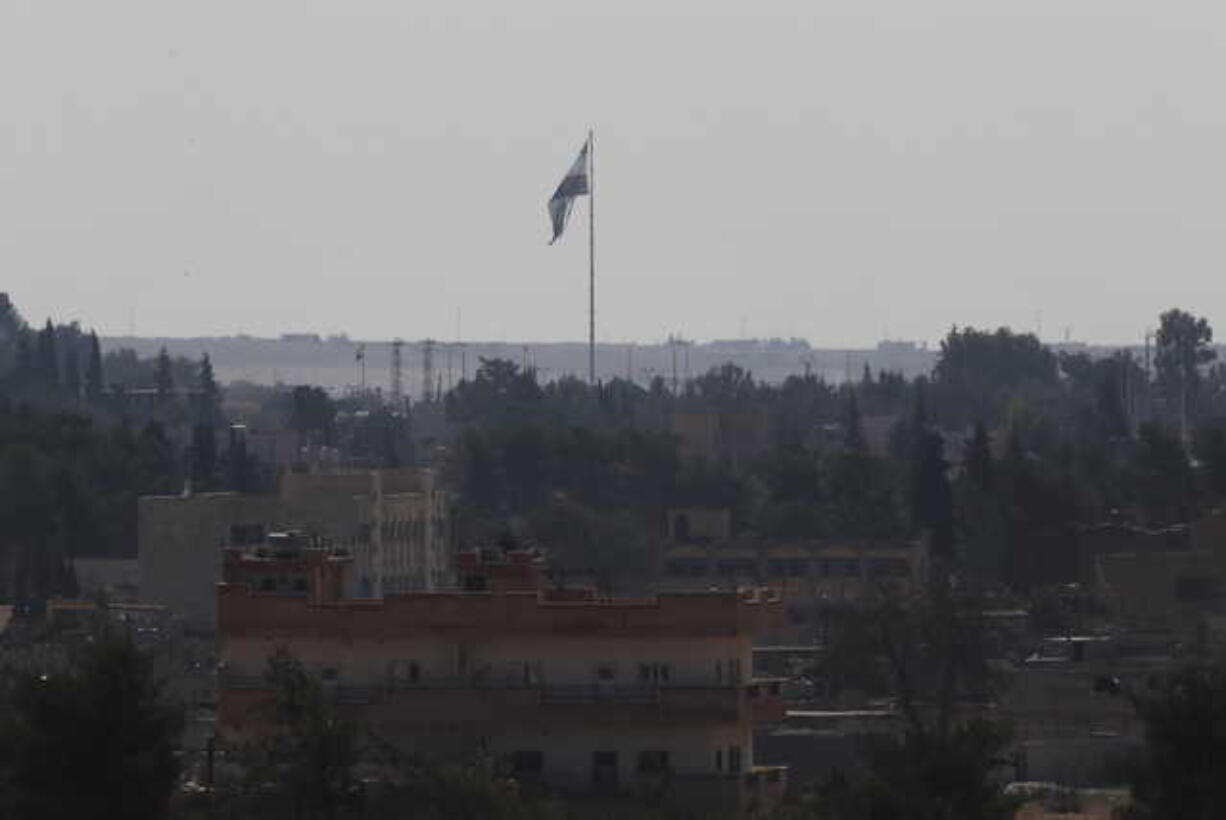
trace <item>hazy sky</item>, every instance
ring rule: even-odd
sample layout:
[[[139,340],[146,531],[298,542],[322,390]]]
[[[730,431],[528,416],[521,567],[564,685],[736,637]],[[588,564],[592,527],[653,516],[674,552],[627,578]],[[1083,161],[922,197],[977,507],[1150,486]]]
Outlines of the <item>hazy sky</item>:
[[[408,0],[4,0],[0,14],[0,281],[29,319],[78,319],[107,333],[183,335],[309,330],[367,337],[455,338],[459,309],[465,338],[578,339],[586,337],[586,203],[560,246],[549,247],[545,203],[591,126],[596,129],[599,335],[604,340],[794,334],[826,346],[871,343],[882,336],[935,340],[953,323],[1041,329],[1045,339],[1135,340],[1161,309],[1177,304],[1206,315],[1226,337],[1223,272],[1226,255],[1226,8],[1219,2],[1101,0],[809,0],[805,2]]]

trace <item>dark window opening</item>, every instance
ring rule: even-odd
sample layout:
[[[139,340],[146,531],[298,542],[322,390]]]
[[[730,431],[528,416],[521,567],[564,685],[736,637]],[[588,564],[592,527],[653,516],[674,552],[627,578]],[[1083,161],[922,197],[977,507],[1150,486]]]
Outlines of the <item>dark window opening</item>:
[[[657,774],[669,771],[669,753],[665,750],[644,750],[639,753],[638,762],[638,772],[645,774]]]
[[[533,776],[543,774],[543,752],[539,750],[517,750],[511,754],[511,765],[512,773],[516,776]]]

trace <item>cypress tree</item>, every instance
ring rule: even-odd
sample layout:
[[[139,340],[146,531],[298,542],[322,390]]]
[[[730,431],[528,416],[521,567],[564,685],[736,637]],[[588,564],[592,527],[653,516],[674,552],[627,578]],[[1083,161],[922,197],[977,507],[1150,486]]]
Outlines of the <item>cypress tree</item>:
[[[16,383],[24,388],[33,382],[35,370],[34,351],[31,339],[31,331],[24,330],[19,333],[17,339],[14,374]]]
[[[964,459],[965,471],[969,480],[982,491],[991,492],[993,481],[993,466],[989,436],[982,422],[977,422],[975,426],[971,438],[967,441]]]
[[[68,395],[74,399],[79,398],[81,391],[81,376],[77,346],[74,340],[69,340],[65,350],[64,359],[64,377],[63,384]]]
[[[199,397],[198,395],[200,423],[212,426],[216,424],[220,415],[220,392],[216,382],[210,358],[206,352],[200,361],[198,383]]]
[[[855,390],[850,390],[848,397],[844,434],[844,446],[847,451],[858,454],[866,453],[867,445],[864,436]]]
[[[35,353],[35,374],[38,381],[44,385],[53,388],[59,386],[59,373],[58,358],[56,348],[56,333],[52,321],[48,318],[43,329],[38,334]]]
[[[172,364],[164,345],[160,350],[156,361],[154,378],[158,402],[164,402],[170,396],[174,386],[173,381]]]
[[[91,331],[89,339],[89,346],[84,385],[86,398],[95,402],[101,399],[104,391],[104,376],[99,342],[96,332]]]
[[[193,429],[190,451],[191,461],[191,472],[193,487],[199,490],[209,490],[215,485],[217,467],[217,454],[215,430],[211,424],[197,424]]]

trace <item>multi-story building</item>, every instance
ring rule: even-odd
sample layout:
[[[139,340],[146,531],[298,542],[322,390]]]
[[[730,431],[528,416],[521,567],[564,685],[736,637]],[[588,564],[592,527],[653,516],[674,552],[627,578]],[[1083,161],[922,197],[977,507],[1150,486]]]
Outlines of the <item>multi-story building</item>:
[[[859,601],[887,584],[907,593],[918,588],[926,574],[926,551],[922,545],[909,542],[829,541],[764,542],[748,539],[731,539],[714,544],[674,543],[666,546],[661,554],[660,583],[664,588],[729,588],[764,585],[780,590],[789,601],[811,600],[832,603],[847,603]]]
[[[479,752],[502,758],[515,774],[572,795],[646,792],[709,807],[711,816],[743,814],[771,803],[784,788],[784,770],[753,766],[754,720],[782,720],[785,709],[773,682],[752,680],[751,634],[768,630],[781,612],[776,599],[735,592],[675,593],[648,599],[604,599],[585,589],[551,589],[543,582],[538,559],[528,552],[460,555],[460,590],[387,594],[377,602],[344,597],[352,559],[312,549],[273,558],[231,550],[219,595],[220,725],[225,734],[257,730],[272,692],[264,676],[269,656],[283,646],[320,676],[341,707],[402,749],[431,755],[462,756]],[[289,592],[269,579],[289,579]]]
[[[346,595],[371,598],[404,591],[435,589],[449,584],[451,575],[449,500],[429,470],[402,469],[398,470],[359,470],[307,473],[285,472],[276,494],[202,493],[140,498],[139,506],[139,551],[141,599],[167,605],[193,629],[210,632],[216,627],[216,584],[222,579],[222,550],[234,546],[277,552],[287,541],[306,540],[348,553],[353,560]]]

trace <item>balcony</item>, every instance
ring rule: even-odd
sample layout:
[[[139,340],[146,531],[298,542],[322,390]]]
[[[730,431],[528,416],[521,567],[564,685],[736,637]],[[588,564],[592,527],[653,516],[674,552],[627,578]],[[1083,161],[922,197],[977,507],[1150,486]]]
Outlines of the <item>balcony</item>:
[[[780,723],[786,719],[787,707],[786,702],[782,694],[782,686],[786,679],[780,678],[755,678],[747,688],[747,694],[751,716],[754,723]]]
[[[522,717],[523,710],[548,712],[560,717],[568,715],[585,720],[607,721],[680,719],[733,721],[741,719],[750,708],[764,716],[778,699],[764,696],[751,700],[748,694],[753,687],[716,685],[711,683],[621,684],[610,682],[571,684],[551,684],[512,678],[429,677],[413,682],[365,684],[324,681],[322,686],[339,704],[358,707],[380,705],[380,709],[408,707],[424,716],[435,712],[458,713],[474,720],[490,711],[512,710]],[[264,676],[223,672],[218,679],[221,692],[268,691],[272,688]]]
[[[540,702],[545,705],[602,704],[626,704],[659,705],[661,701],[659,687],[647,685],[623,685],[595,683],[595,684],[561,685],[540,685]]]

